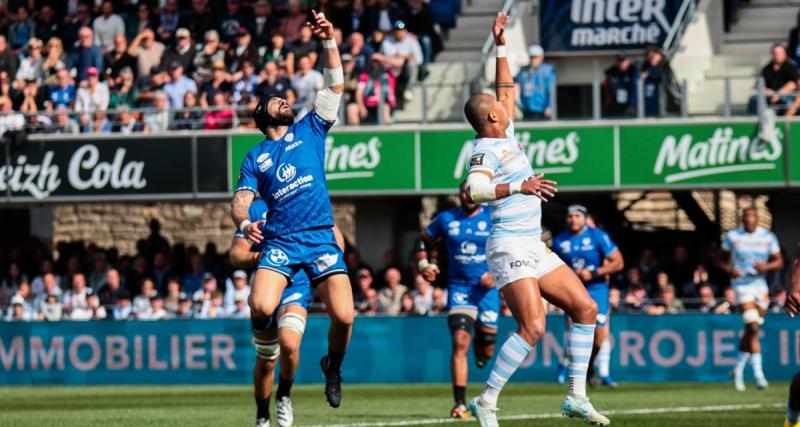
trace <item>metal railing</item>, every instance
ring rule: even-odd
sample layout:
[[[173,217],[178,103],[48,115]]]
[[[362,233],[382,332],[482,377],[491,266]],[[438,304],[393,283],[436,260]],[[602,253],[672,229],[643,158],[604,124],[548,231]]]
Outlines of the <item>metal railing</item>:
[[[667,57],[671,57],[673,53],[677,52],[680,46],[682,36],[685,31],[687,26],[691,23],[696,7],[696,0],[684,0],[679,9],[674,22],[668,33],[662,46],[662,50]]]

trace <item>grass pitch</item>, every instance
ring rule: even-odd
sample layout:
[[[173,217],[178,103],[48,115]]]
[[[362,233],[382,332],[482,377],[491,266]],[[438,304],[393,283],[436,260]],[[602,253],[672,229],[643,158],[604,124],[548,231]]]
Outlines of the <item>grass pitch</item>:
[[[120,387],[0,387],[0,426],[240,426],[253,425],[255,409],[251,389],[243,386],[128,386]],[[613,426],[748,426],[782,426],[788,383],[774,383],[769,390],[737,393],[730,384],[623,384],[618,390],[590,389],[593,404],[602,412],[609,412]],[[451,389],[449,385],[348,385],[344,383],[343,406],[337,410],[329,408],[323,397],[322,386],[295,386],[292,394],[296,426],[400,426],[411,425],[442,426],[477,425],[474,420],[462,421],[446,420],[451,406]],[[499,403],[502,426],[580,426],[580,422],[557,416],[565,386],[511,383],[504,391]],[[467,393],[470,398],[480,392],[480,385],[471,385]],[[277,425],[273,404],[273,426]]]

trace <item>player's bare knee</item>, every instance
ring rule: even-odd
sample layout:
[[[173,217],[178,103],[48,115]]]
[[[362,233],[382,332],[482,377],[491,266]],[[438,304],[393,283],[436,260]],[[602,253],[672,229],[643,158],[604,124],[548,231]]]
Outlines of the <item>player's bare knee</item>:
[[[341,309],[330,313],[331,321],[342,327],[351,327],[354,321],[355,312],[353,308],[348,308],[346,309]]]
[[[533,320],[520,325],[520,329],[519,334],[526,342],[532,346],[542,337],[544,336],[545,332],[545,322],[544,318]]]

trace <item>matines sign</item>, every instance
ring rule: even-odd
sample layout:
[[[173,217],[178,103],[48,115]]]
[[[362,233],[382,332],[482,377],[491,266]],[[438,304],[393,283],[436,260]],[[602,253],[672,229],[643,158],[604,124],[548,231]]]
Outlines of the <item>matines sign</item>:
[[[613,51],[624,49],[640,49],[655,45],[662,45],[674,22],[679,9],[684,0],[541,0],[540,5],[540,18],[541,40],[545,52],[584,51],[600,50]]]
[[[125,198],[133,196],[158,198],[165,195],[187,196],[197,192],[224,193],[228,188],[226,159],[227,137],[200,137],[195,144],[191,137],[135,138],[110,138],[94,137],[83,140],[72,139],[62,140],[31,141],[22,146],[10,149],[8,161],[0,166],[0,196],[10,196],[11,201],[24,200],[39,202],[53,200],[77,200],[94,197]]]

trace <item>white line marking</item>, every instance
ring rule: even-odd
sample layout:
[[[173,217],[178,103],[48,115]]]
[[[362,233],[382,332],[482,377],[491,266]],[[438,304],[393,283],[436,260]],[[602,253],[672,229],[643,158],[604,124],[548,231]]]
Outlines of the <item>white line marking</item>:
[[[611,416],[616,415],[644,415],[666,413],[715,412],[784,408],[786,403],[776,403],[774,404],[742,404],[674,407],[647,408],[603,411],[603,414]],[[433,418],[431,419],[407,420],[400,421],[372,422],[345,424],[310,425],[305,427],[396,427],[451,423],[474,423],[475,419]],[[539,414],[524,414],[504,416],[499,416],[498,420],[527,420],[563,418],[562,413],[543,413]]]
[[[691,171],[672,174],[665,177],[665,183],[672,183],[704,176],[731,173],[738,172],[764,170],[772,170],[777,167],[773,164],[750,164],[748,165],[737,165],[716,167]]]
[[[375,173],[368,171],[366,172],[350,172],[332,173],[326,174],[326,179],[329,180],[347,179],[358,178],[370,178],[374,177]]]

